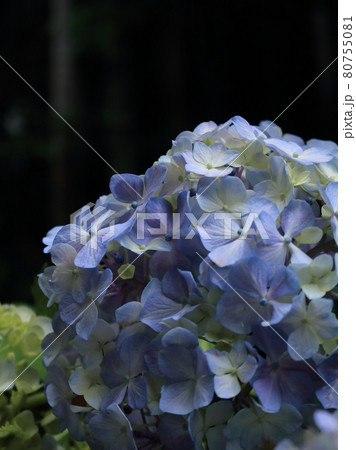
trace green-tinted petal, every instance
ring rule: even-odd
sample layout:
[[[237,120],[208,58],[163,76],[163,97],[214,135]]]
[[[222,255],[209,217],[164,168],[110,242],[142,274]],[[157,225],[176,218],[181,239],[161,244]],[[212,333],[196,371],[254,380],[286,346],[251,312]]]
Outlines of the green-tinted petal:
[[[14,362],[7,358],[1,361],[0,362],[0,392],[10,389],[14,386],[12,382],[14,379],[16,375],[15,374]]]
[[[324,290],[325,290],[325,292],[329,291],[335,287],[337,283],[337,275],[335,271],[333,271],[326,275],[327,276],[322,277],[318,283],[319,287]]]
[[[332,270],[333,264],[333,260],[331,256],[327,254],[322,254],[314,259],[310,264],[310,270],[312,274],[313,278],[314,277],[320,278]]]
[[[298,237],[297,239],[299,243],[306,244],[314,244],[319,242],[323,235],[323,233],[321,229],[317,227],[311,226],[313,227],[308,227],[304,229]]]
[[[324,296],[326,291],[323,290],[319,288],[319,286],[315,284],[305,284],[307,285],[302,285],[303,292],[304,292],[306,296],[310,299],[316,299],[320,298]]]

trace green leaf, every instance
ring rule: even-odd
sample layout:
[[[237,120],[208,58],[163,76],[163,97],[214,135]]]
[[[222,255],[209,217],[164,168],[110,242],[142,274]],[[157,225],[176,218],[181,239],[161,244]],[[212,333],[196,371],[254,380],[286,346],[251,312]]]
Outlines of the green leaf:
[[[6,422],[5,425],[1,426],[0,429],[0,439],[3,438],[7,437],[12,434],[15,434],[21,431],[18,425],[10,423],[11,422]]]

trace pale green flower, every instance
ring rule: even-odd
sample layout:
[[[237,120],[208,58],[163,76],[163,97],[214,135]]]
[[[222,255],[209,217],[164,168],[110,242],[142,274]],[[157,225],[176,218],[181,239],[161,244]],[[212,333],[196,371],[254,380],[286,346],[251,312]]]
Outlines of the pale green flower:
[[[337,275],[336,271],[332,271],[333,265],[333,260],[331,256],[327,254],[322,254],[308,264],[291,264],[289,267],[297,274],[302,290],[309,299],[317,299],[322,297],[329,291],[335,287],[337,283]]]

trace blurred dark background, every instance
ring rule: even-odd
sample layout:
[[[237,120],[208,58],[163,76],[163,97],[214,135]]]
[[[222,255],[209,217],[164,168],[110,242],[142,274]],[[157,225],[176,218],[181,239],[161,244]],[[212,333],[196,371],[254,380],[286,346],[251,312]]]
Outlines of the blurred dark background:
[[[3,0],[0,5],[0,54],[119,172],[143,173],[160,155],[166,152],[179,132],[192,129],[202,121],[213,120],[220,124],[235,115],[241,115],[254,125],[265,119],[273,120],[337,56],[337,2],[324,0],[305,2],[253,2],[249,0],[103,0],[99,1],[67,0]],[[49,257],[43,254],[41,239],[52,226],[68,223],[70,213],[107,192],[111,169],[63,123],[5,63],[0,60],[0,85],[1,237],[1,302],[22,301],[31,302],[31,283]],[[337,65],[335,64],[276,121],[284,130],[304,137],[337,140]]]

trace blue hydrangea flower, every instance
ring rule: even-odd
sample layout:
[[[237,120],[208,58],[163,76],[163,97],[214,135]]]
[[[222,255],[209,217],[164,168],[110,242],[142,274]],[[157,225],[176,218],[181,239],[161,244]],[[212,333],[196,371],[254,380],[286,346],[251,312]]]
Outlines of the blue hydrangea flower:
[[[285,134],[284,138],[269,138],[264,140],[264,144],[269,148],[278,153],[285,158],[290,159],[303,165],[312,165],[318,163],[327,162],[333,159],[334,155],[326,149],[318,147],[314,147],[303,149],[301,145],[291,140],[285,139],[286,135]]]
[[[254,190],[256,193],[269,199],[278,206],[279,210],[282,211],[289,203],[291,201],[294,194],[294,188],[289,174],[287,170],[287,166],[282,157],[276,156],[272,156],[270,160],[270,175],[268,172],[264,172],[265,175],[262,180],[257,183],[254,183]],[[249,172],[246,177],[250,180],[252,179],[251,172]]]
[[[91,407],[97,410],[99,410],[103,399],[109,390],[109,388],[103,384],[100,378],[100,367],[86,369],[79,367],[72,373],[69,379],[69,385],[72,391],[76,394],[83,397],[86,403]]]
[[[296,408],[288,404],[283,404],[278,412],[271,413],[266,411],[255,402],[253,407],[240,410],[232,419],[226,427],[224,433],[231,445],[226,448],[230,450],[237,449],[241,446],[241,449],[250,450],[261,448],[262,443],[266,440],[276,443],[296,430],[302,425],[303,417]]]
[[[117,324],[110,324],[99,318],[96,323],[88,340],[83,339],[79,336],[76,336],[73,341],[73,348],[82,356],[83,366],[86,368],[94,368],[99,366],[104,356],[116,347],[115,339],[118,334],[118,328]]]
[[[161,331],[165,329],[164,320],[171,319],[178,320],[186,314],[194,310],[202,299],[202,294],[190,272],[172,269],[166,273],[161,281],[154,279],[149,283],[144,292],[142,298],[143,307],[140,316],[140,320],[156,331]]]
[[[133,437],[132,428],[130,423],[118,405],[110,405],[109,407],[98,414],[92,417],[87,426],[89,431],[101,448],[104,446],[105,449],[112,450],[124,449],[127,450],[138,450]]]
[[[193,130],[179,134],[166,154],[142,175],[123,174],[111,177],[110,194],[101,196],[94,205],[88,204],[71,216],[70,224],[52,229],[43,240],[54,264],[39,276],[40,287],[49,300],[48,304],[59,303],[52,322],[53,329],[43,341],[44,363],[48,371],[46,394],[56,416],[75,439],[85,440],[92,449],[127,449],[146,448],[232,450],[271,448],[289,450],[317,448],[335,450],[335,418],[323,415],[326,408],[337,408],[337,321],[333,311],[334,290],[337,273],[337,145],[331,142],[313,139],[305,143],[301,137],[285,133],[274,123],[266,121],[255,127],[238,115],[222,124],[204,122]],[[8,361],[4,366],[3,381],[10,375]]]
[[[73,298],[70,294],[65,295],[62,299],[59,306],[60,317],[65,323],[70,324],[76,323],[76,329],[78,336],[87,341],[96,324],[98,316],[98,312],[96,302],[100,303],[103,299],[108,288],[112,281],[112,272],[108,269],[106,269],[101,275],[91,279],[91,286],[90,290],[86,295],[86,299],[80,303],[75,302]]]
[[[89,207],[84,207],[77,215],[75,219],[75,223],[63,226],[56,235],[53,241],[53,245],[66,243],[74,247],[78,252],[75,258],[74,262],[76,266],[84,268],[93,268],[97,267],[100,261],[105,254],[109,243],[121,234],[126,233],[132,226],[132,222],[128,221],[124,223],[115,224],[115,211],[108,208],[99,207],[99,213],[94,209],[92,213]]]
[[[53,243],[53,241],[55,237],[58,232],[62,227],[63,226],[57,226],[48,231],[47,235],[42,239],[43,244],[46,246],[43,251],[45,253],[49,253],[51,250]]]
[[[54,293],[64,295],[70,292],[76,302],[82,302],[90,288],[90,278],[96,276],[97,270],[95,269],[85,269],[76,266],[74,262],[78,252],[69,244],[62,243],[54,245],[51,250],[51,258],[56,267],[53,272],[50,282],[50,286]]]
[[[79,441],[84,440],[84,433],[81,427],[79,417],[71,410],[72,403],[76,397],[70,389],[65,371],[58,365],[54,364],[47,368],[49,379],[45,388],[45,392],[48,402],[52,408],[53,414],[59,418],[61,432],[67,428],[72,436]]]
[[[189,331],[178,327],[166,333],[162,339],[162,348],[159,353],[158,358],[158,363],[160,371],[169,380],[162,388],[160,403],[160,409],[165,412],[182,415],[190,413],[194,410],[210,404],[214,394],[213,377],[208,365],[204,353],[199,346],[197,338]]]
[[[297,278],[293,272],[285,266],[281,266],[273,273],[265,262],[260,258],[253,256],[249,258],[244,258],[237,262],[232,268],[229,274],[229,283],[235,290],[227,293],[222,296],[218,302],[216,315],[219,322],[227,328],[237,333],[244,334],[250,333],[253,326],[264,321],[274,324],[279,322],[287,313],[291,307],[291,303],[278,300],[283,299],[287,296],[293,296],[299,292],[300,286]]]
[[[327,185],[325,189],[319,185],[319,190],[322,197],[325,203],[322,209],[322,215],[326,218],[330,218],[331,227],[335,241],[338,243],[338,182],[332,182]]]
[[[192,151],[185,150],[182,154],[185,160],[186,164],[185,168],[187,172],[192,172],[196,174],[211,177],[216,177],[228,175],[234,169],[231,167],[225,167],[235,159],[237,155],[236,151],[227,149],[222,143],[216,143],[209,146],[201,142],[196,142]]]
[[[197,227],[201,240],[204,246],[209,252],[209,259],[221,267],[233,264],[241,258],[251,253],[251,244],[245,233],[244,235],[242,222],[233,215],[229,213],[223,212],[220,214],[217,212],[209,215],[206,219],[203,224]],[[226,225],[228,220],[229,226]]]
[[[265,138],[266,136],[265,135],[258,127],[252,126],[243,118],[240,116],[236,116],[232,118],[232,122],[237,133],[239,137],[245,141],[249,142],[253,142],[257,140],[259,138]]]
[[[121,222],[127,221],[137,213],[142,211],[148,201],[158,190],[161,187],[167,172],[167,168],[161,164],[157,164],[148,169],[143,177],[131,174],[113,175],[110,182],[110,189],[113,195],[118,202],[126,207],[127,211],[126,214],[121,217]]]
[[[282,340],[280,336],[285,338],[279,329],[280,337],[269,327],[266,328],[260,327],[254,333],[254,339],[260,349],[266,354],[266,358],[263,363],[259,366],[252,381],[252,385],[264,408],[269,411],[275,412],[279,411],[283,403],[287,403],[296,407],[299,407],[306,403],[312,402],[315,390],[315,382],[316,378],[315,374],[304,361],[298,362],[290,358],[287,351],[287,344]]]
[[[306,305],[305,296],[302,294],[294,298],[291,309],[281,323],[281,327],[288,332],[288,345],[289,343],[288,351],[291,357],[296,360],[307,359],[313,356],[318,352],[319,346],[324,339],[330,339],[336,336],[337,332],[337,320],[335,316],[332,312],[333,306],[333,300],[324,298],[312,300]]]
[[[189,189],[188,185],[188,180],[187,175],[185,169],[185,161],[182,155],[178,153],[179,154],[173,154],[172,156],[166,155],[161,156],[158,161],[161,165],[163,164],[167,169],[167,171],[162,189],[160,191],[160,196],[170,195],[184,190]]]
[[[156,197],[149,200],[142,215],[138,215],[137,222],[129,233],[118,238],[118,241],[126,248],[136,253],[140,254],[149,250],[166,251],[170,251],[172,246],[171,242],[175,237],[175,231],[173,228],[173,209],[171,204],[163,198]]]
[[[127,401],[130,407],[135,408],[141,408],[146,404],[147,396],[147,383],[142,373],[145,369],[144,353],[149,340],[148,336],[141,334],[129,336],[122,340],[117,349],[104,356],[101,373],[102,378],[105,384],[112,389],[104,400],[104,405],[108,405],[112,403],[120,404],[127,394]]]
[[[323,379],[318,382],[319,386],[316,392],[317,397],[325,409],[338,408],[338,394],[337,396],[338,388],[338,350],[336,349],[333,353],[326,358],[317,368],[318,372]],[[325,381],[328,383],[327,385]]]
[[[223,211],[227,211],[233,213],[237,213],[242,216],[250,212],[250,208],[246,203],[249,198],[254,195],[253,191],[247,191],[245,186],[239,178],[235,177],[225,177],[212,183],[210,178],[204,178],[199,181],[197,193],[197,201],[201,209],[206,212]]]
[[[257,359],[247,352],[246,345],[243,341],[237,341],[232,348],[230,352],[220,351],[214,348],[207,351],[206,354],[210,370],[214,373],[214,389],[219,398],[231,398],[237,395],[241,389],[240,381],[244,383],[248,382],[253,376],[257,367]]]
[[[279,232],[273,219],[265,212],[260,213],[260,219],[269,238],[258,244],[258,254],[269,264],[275,268],[284,264],[287,256],[290,256],[292,263],[308,263],[312,260],[302,250],[293,243],[293,239],[299,236],[305,228],[314,226],[315,216],[309,204],[303,200],[293,200],[282,212],[280,218],[280,226],[283,231],[283,235]]]

